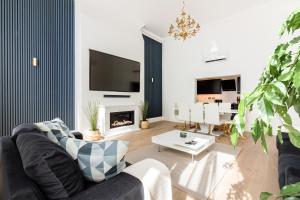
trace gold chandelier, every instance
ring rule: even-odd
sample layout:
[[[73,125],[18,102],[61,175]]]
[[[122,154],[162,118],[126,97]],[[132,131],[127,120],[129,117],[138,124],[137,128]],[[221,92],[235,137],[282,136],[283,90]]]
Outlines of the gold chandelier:
[[[200,29],[200,25],[188,14],[184,11],[185,6],[185,2],[183,0],[183,6],[182,11],[180,16],[176,18],[176,25],[175,27],[172,23],[169,29],[169,35],[173,37],[178,40],[182,40],[184,41],[188,38],[194,37],[196,34]]]

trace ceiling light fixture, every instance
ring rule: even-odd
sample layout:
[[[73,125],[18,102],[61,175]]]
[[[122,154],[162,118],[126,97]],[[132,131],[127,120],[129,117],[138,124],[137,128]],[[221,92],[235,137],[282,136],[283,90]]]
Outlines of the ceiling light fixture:
[[[200,27],[199,23],[197,23],[195,19],[194,19],[188,14],[184,11],[185,6],[185,2],[183,0],[183,6],[182,11],[180,16],[176,18],[176,23],[175,27],[172,23],[169,29],[169,35],[173,37],[178,40],[182,40],[184,41],[188,38],[194,37],[200,29]]]

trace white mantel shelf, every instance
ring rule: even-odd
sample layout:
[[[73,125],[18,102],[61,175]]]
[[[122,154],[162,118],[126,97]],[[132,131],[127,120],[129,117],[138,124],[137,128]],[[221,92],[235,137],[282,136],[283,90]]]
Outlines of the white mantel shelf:
[[[99,106],[99,123],[100,131],[103,135],[105,137],[109,137],[129,132],[140,130],[139,126],[140,116],[140,110],[139,105],[133,104],[125,104],[121,105],[109,104],[104,104]],[[115,128],[110,129],[110,113],[115,112],[123,112],[126,111],[134,111],[134,124],[132,125]]]

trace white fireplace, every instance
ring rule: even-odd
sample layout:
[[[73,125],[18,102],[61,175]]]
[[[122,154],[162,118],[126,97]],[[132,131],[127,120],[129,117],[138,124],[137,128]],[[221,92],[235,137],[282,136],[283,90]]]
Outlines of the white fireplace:
[[[105,136],[111,136],[133,131],[139,130],[140,112],[139,106],[137,105],[129,104],[131,105],[100,105],[99,116],[99,126],[101,133]]]

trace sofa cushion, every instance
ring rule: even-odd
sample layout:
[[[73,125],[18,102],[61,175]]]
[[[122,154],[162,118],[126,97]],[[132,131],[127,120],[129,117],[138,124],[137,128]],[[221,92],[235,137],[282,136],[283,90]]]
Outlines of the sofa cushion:
[[[60,144],[59,141],[62,137],[74,137],[70,132],[69,128],[67,126],[60,118],[56,118],[50,121],[47,121],[36,123],[36,126],[40,128],[40,130],[46,133],[49,139],[57,144]]]
[[[13,129],[12,134],[11,140],[12,139],[15,143],[17,138],[20,134],[25,134],[29,132],[37,132],[45,134],[39,129],[39,127],[34,124],[30,123],[24,123],[19,125],[18,125]]]
[[[108,179],[115,176],[121,172],[125,167],[125,156],[127,152],[128,148],[128,141],[114,140],[113,141],[91,142],[87,143],[81,147],[78,151],[78,162],[81,170],[82,170],[84,177],[91,181],[99,182],[105,179]]]
[[[143,185],[141,181],[135,177],[126,173],[120,173],[119,175],[115,177],[105,181],[95,184],[93,184],[88,188],[75,196],[70,199],[72,200],[127,200],[131,199],[140,200],[144,199],[144,190]]]
[[[19,152],[15,144],[10,137],[1,137],[0,140],[0,187],[1,185],[0,194],[0,199],[7,200],[19,200],[23,199],[38,200],[44,200],[45,198],[42,192],[36,184],[25,174]]]
[[[48,199],[66,199],[84,189],[84,180],[80,171],[78,167],[77,163],[74,162],[72,158],[63,148],[49,140],[47,137],[39,133],[29,133],[25,134],[22,134],[18,136],[16,143],[22,159],[23,165],[25,172],[30,178],[36,182],[39,187],[44,193]]]

